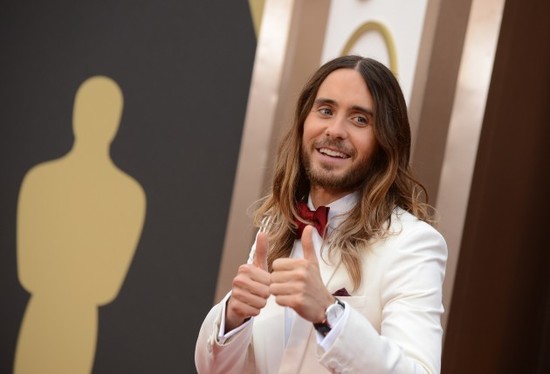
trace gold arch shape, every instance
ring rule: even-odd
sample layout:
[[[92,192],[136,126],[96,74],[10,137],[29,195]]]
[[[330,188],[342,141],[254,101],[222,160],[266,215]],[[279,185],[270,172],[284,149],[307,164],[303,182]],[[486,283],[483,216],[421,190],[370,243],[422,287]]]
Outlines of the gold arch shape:
[[[398,75],[397,56],[395,44],[392,36],[388,28],[380,22],[374,21],[368,21],[359,26],[353,33],[346,43],[342,51],[341,55],[347,55],[351,50],[361,36],[369,32],[377,32],[382,36],[389,55],[390,70],[397,76]]]

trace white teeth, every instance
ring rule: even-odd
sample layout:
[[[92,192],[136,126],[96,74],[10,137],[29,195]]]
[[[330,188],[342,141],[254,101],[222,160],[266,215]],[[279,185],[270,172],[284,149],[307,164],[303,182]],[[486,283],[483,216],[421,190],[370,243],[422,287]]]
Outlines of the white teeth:
[[[336,151],[326,148],[321,148],[320,147],[319,152],[332,157],[347,158],[348,156],[344,153]]]

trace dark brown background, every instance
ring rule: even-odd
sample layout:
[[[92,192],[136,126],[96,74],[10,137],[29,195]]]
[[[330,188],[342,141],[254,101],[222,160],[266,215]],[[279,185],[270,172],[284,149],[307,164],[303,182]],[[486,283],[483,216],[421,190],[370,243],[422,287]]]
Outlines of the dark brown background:
[[[446,334],[443,359],[443,373],[550,373],[550,232],[548,215],[550,210],[550,23],[548,19],[550,3],[544,0],[506,0],[505,7],[480,141],[451,306]]]
[[[121,291],[116,301],[99,309],[99,334],[93,373],[194,373],[193,351],[198,329],[213,300],[247,100],[256,43],[248,2],[162,0],[140,1],[127,0],[113,1],[34,1],[22,0],[2,4],[0,15],[0,373],[11,373],[15,344],[28,295],[19,284],[16,272],[15,222],[17,197],[23,176],[35,164],[64,155],[72,145],[71,115],[74,96],[80,83],[89,76],[101,74],[112,77],[122,87],[125,103],[121,125],[110,154],[116,164],[139,181],[147,194],[147,213],[141,240]]]

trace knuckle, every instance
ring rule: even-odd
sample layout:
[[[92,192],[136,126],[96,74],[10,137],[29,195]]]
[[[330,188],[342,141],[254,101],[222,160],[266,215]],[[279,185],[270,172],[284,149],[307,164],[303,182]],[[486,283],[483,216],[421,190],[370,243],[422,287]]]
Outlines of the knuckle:
[[[268,286],[261,288],[258,293],[261,298],[265,300],[264,301],[270,296],[270,287]]]
[[[234,288],[232,291],[232,296],[230,300],[230,303],[233,299],[233,304],[237,303],[242,301],[243,297],[243,293],[241,289],[237,288]]]
[[[260,309],[265,307],[267,303],[267,299],[262,299],[260,303],[259,302],[259,307]]]
[[[306,269],[301,267],[297,271],[296,276],[298,280],[303,282],[304,281],[307,279],[308,273]]]
[[[244,279],[242,277],[238,276],[234,278],[232,282],[233,288],[233,289],[238,288],[239,288],[243,287],[244,283]]]
[[[239,266],[238,271],[239,274],[243,273],[246,274],[250,272],[250,269],[248,264],[243,264]]]

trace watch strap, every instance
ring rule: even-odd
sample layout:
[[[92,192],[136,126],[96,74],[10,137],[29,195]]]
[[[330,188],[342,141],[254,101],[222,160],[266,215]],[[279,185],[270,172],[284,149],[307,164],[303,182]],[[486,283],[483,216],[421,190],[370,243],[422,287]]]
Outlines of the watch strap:
[[[327,318],[326,317],[326,310],[325,313],[325,317],[323,321],[318,323],[313,324],[315,329],[324,337],[331,331],[332,327],[328,322]],[[345,308],[345,304],[337,298],[335,298],[336,301],[327,308],[327,310],[333,305],[338,304],[343,308]]]

